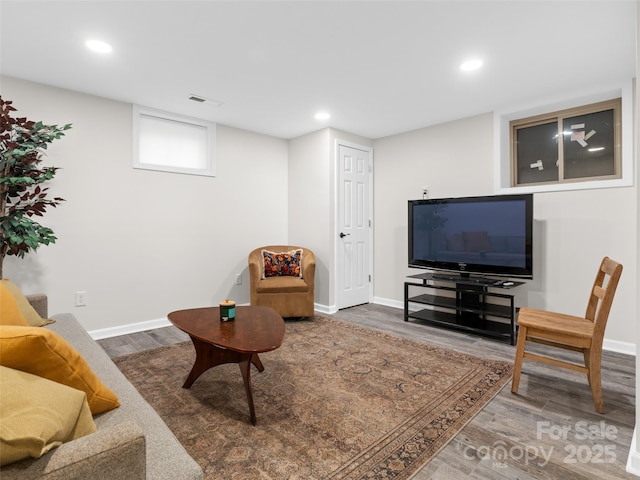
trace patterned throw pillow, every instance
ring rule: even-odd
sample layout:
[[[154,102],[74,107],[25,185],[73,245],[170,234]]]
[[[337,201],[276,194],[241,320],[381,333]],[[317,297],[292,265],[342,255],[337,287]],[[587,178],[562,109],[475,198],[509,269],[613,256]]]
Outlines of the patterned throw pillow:
[[[302,249],[295,250],[284,252],[273,252],[266,250],[262,250],[263,263],[264,267],[263,274],[263,278],[267,278],[279,276],[290,276],[302,278],[302,270],[301,263]]]

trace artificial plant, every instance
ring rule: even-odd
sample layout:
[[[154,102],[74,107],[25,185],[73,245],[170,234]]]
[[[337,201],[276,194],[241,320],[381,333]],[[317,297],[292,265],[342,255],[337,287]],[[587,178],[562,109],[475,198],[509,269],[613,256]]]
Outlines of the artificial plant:
[[[31,250],[35,250],[41,245],[47,245],[56,241],[54,233],[50,228],[40,225],[33,217],[43,216],[48,206],[55,207],[64,200],[59,197],[50,198],[48,188],[42,184],[54,178],[58,168],[42,165],[44,152],[49,144],[63,136],[65,131],[71,128],[71,123],[60,127],[56,125],[45,125],[41,122],[35,122],[15,115],[16,110],[12,105],[12,101],[4,100],[0,95],[0,114],[1,118],[0,137],[0,278],[3,277],[2,267],[4,259],[7,255],[14,255],[21,258]]]

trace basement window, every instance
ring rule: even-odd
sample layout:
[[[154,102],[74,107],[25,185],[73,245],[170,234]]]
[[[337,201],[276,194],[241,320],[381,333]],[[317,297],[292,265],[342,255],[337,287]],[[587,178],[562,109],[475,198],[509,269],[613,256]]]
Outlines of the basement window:
[[[494,194],[530,193],[625,187],[634,185],[634,148],[633,81],[629,80],[607,90],[577,92],[573,98],[555,98],[544,104],[529,104],[507,110],[494,112]]]
[[[617,179],[621,178],[621,102],[619,98],[612,100],[511,121],[510,128],[512,187],[527,185],[560,183]]]
[[[177,173],[208,176],[215,176],[215,123],[174,114],[135,105],[133,111],[134,141],[134,168]]]

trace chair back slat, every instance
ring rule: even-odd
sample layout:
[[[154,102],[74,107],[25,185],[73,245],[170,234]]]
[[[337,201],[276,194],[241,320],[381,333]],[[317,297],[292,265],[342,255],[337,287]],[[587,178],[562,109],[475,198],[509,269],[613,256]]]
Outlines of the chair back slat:
[[[622,271],[622,265],[606,257],[602,260],[600,268],[595,278],[586,312],[585,318],[594,322],[594,327],[593,340],[595,344],[601,343],[613,300]]]
[[[606,291],[605,289],[601,287],[596,285],[595,287],[594,285],[593,292],[591,292],[599,298],[599,299],[603,299],[605,295]]]

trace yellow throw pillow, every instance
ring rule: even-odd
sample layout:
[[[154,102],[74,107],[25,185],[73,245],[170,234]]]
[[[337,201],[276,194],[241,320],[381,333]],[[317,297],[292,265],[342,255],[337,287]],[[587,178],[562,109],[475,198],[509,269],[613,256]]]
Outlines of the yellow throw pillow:
[[[17,302],[11,293],[6,287],[3,280],[0,284],[0,325],[30,326],[28,322],[24,317],[19,308]]]
[[[38,458],[53,448],[59,446],[63,443],[96,432],[96,427],[88,406],[85,393],[70,387],[33,375],[6,367],[0,366],[0,441],[0,465],[5,465],[31,457]]]
[[[59,335],[45,328],[35,327],[11,326],[0,326],[0,364],[5,366],[43,377],[56,382],[61,383],[85,392],[92,414],[100,413],[118,407],[120,404],[115,394],[103,384],[80,354]]]
[[[0,282],[9,292],[14,298],[17,303],[19,309],[29,325],[34,326],[43,326],[54,322],[54,320],[41,318],[40,316],[17,286],[8,279],[2,279]]]

